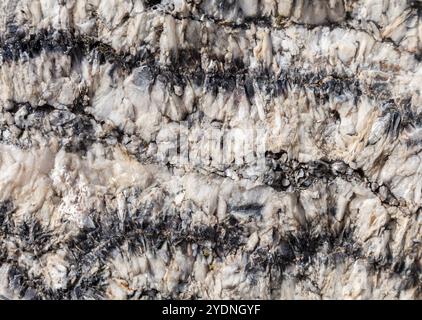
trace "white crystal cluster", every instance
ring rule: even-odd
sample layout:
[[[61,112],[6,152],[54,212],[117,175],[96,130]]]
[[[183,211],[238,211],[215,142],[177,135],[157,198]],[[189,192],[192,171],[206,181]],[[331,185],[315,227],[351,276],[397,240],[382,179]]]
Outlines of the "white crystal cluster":
[[[420,299],[422,292],[422,91],[422,1],[410,0],[96,0],[4,0],[0,2],[0,299]]]

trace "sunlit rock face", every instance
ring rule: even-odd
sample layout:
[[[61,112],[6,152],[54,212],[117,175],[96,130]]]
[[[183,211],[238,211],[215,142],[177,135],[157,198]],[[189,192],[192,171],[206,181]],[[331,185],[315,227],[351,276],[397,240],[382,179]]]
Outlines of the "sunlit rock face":
[[[0,299],[420,299],[421,295],[422,115],[422,1],[368,0],[155,0],[72,0],[4,0],[0,2]]]

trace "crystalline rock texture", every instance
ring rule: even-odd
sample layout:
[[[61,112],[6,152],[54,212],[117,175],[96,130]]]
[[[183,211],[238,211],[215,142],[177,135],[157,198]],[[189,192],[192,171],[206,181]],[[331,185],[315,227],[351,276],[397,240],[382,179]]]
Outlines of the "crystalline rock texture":
[[[422,0],[1,0],[0,9],[0,299],[420,299],[422,294]]]

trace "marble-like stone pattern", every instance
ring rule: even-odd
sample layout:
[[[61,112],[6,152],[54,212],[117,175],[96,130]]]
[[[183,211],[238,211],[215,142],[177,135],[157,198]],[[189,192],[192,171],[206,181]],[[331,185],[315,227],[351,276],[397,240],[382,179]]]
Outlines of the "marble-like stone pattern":
[[[422,152],[422,0],[1,0],[0,9],[0,299],[421,299],[422,290]],[[238,138],[250,132],[256,141],[248,150]],[[235,140],[229,149],[221,141],[234,131]],[[217,139],[204,142],[210,134]]]

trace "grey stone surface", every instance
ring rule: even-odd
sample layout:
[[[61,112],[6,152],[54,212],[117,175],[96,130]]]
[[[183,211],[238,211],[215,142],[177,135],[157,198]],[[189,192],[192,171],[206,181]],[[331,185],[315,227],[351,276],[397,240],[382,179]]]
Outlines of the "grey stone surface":
[[[0,3],[0,298],[5,299],[396,299],[421,299],[422,147],[422,46],[421,1],[367,0],[165,0],[157,1],[135,0],[5,0]]]

